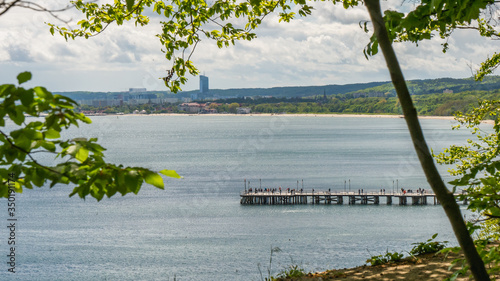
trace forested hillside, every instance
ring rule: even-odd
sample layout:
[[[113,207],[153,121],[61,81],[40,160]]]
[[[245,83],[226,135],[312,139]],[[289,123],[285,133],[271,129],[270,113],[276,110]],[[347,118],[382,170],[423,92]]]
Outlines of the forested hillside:
[[[500,89],[500,76],[488,76],[482,81],[476,81],[472,78],[460,79],[445,78],[421,80],[412,80],[407,82],[409,90],[412,95],[419,95],[443,93],[446,90],[450,90],[456,93],[470,91],[487,91]],[[363,89],[353,92],[354,93],[361,93],[378,92],[395,94],[392,83],[384,83],[386,84]]]
[[[397,98],[388,94],[382,97],[363,97],[353,98],[351,94],[340,95],[323,97],[319,96],[313,99],[258,99],[254,100],[244,99],[234,99],[226,101],[232,103],[238,103],[240,106],[252,108],[252,112],[269,113],[316,113],[320,114],[331,113],[358,114],[402,114]],[[491,91],[469,91],[458,93],[445,93],[421,95],[414,95],[414,101],[419,115],[448,116],[457,111],[467,112],[481,100],[488,99],[500,99],[500,90],[493,90]],[[225,104],[221,104],[217,109],[221,112],[227,111],[229,105]]]
[[[328,96],[343,94],[365,94],[372,93],[395,94],[392,83],[388,82],[373,82],[369,83],[364,83],[340,85],[311,86],[295,87],[258,88],[240,89],[210,89],[209,96],[217,96],[222,98],[231,97],[241,97],[270,96],[278,98],[307,97],[326,94]],[[447,89],[454,92],[475,91],[486,91],[500,89],[500,76],[490,76],[479,82],[475,81],[471,78],[463,79],[442,78],[438,79],[416,80],[408,81],[409,89],[412,95],[420,95],[440,93]],[[90,92],[76,91],[74,92],[56,92],[56,94],[61,94],[69,97],[75,100],[100,99],[112,98],[119,94],[127,93],[127,91],[123,92]],[[148,91],[147,93],[158,95],[160,97],[179,97],[177,98],[189,97],[194,93],[200,93],[196,90],[194,91],[187,91],[175,94],[165,91]]]
[[[209,99],[214,103],[210,108],[215,109],[219,112],[235,112],[235,107],[250,107],[253,113],[313,113],[322,114],[327,113],[372,114],[401,114],[400,106],[391,83],[385,82],[375,82],[377,83],[321,86],[299,87],[287,87],[267,89],[245,89],[211,90],[211,95],[217,93],[219,100]],[[500,99],[500,76],[486,77],[481,83],[471,79],[457,79],[445,78],[429,80],[413,80],[408,82],[417,110],[420,115],[448,116],[457,111],[467,112],[481,100],[488,99]],[[180,112],[175,104],[156,105],[152,104],[143,104],[141,105],[126,105],[118,107],[100,107],[82,106],[81,110],[100,111],[106,113],[115,113],[119,112],[130,113],[136,110],[144,110],[149,113],[154,112]],[[95,99],[113,98],[118,93],[96,93],[74,92],[72,93],[64,93],[76,100],[88,99],[89,96]],[[190,92],[175,95],[165,92],[147,92],[154,93],[159,97],[185,97]],[[199,99],[198,102],[203,103],[208,101]]]

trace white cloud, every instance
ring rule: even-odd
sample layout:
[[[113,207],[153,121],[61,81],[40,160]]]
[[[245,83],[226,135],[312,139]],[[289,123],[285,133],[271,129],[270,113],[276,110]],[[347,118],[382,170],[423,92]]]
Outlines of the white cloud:
[[[362,52],[371,34],[365,34],[358,24],[368,19],[368,14],[363,6],[346,10],[340,5],[335,6],[330,3],[315,3],[312,17],[299,18],[289,23],[279,23],[276,15],[267,17],[261,28],[257,30],[258,38],[250,42],[237,42],[235,46],[219,49],[214,42],[207,40],[201,42],[192,58],[196,66],[210,77],[211,88],[230,88],[296,86],[356,83],[375,81],[386,81],[390,79],[381,54],[366,60]],[[133,23],[122,26],[111,26],[103,33],[87,40],[81,38],[67,42],[59,36],[51,36],[44,22],[56,22],[46,14],[17,9],[10,12],[0,18],[0,83],[8,82],[13,83],[18,72],[29,70],[35,75],[32,84],[45,86],[53,91],[70,90],[121,91],[133,87],[145,87],[151,90],[166,90],[159,77],[163,77],[171,65],[165,58],[155,34],[160,32],[159,16],[152,17],[152,23],[145,27],[135,27]],[[444,55],[441,50],[441,42],[438,38],[420,43],[418,47],[408,43],[397,43],[396,49],[407,79],[446,77],[470,77],[470,64],[478,64],[496,49],[495,42],[472,36],[473,32],[457,31],[450,40],[450,50]],[[384,7],[396,7],[403,10],[409,7],[400,8],[401,0],[392,0],[382,2]],[[72,18],[75,22],[83,17],[73,10],[63,13],[63,17]],[[192,77],[185,90],[198,89],[198,77]],[[59,1],[64,5],[67,1]]]

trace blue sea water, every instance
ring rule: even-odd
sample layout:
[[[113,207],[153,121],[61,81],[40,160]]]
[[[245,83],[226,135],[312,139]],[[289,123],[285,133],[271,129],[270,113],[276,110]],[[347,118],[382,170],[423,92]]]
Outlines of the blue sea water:
[[[70,130],[64,137],[97,137],[106,149],[106,160],[132,166],[143,166],[154,170],[175,169],[185,179],[166,179],[165,191],[146,185],[137,196],[117,196],[97,202],[91,198],[67,197],[73,188],[65,186],[46,187],[16,195],[16,274],[8,273],[7,200],[0,201],[0,220],[5,225],[0,232],[0,256],[4,256],[0,272],[0,280],[174,280],[245,280],[261,280],[261,275],[267,277],[272,246],[282,250],[273,254],[271,272],[275,274],[290,264],[298,264],[308,272],[362,265],[370,255],[384,254],[386,250],[404,252],[410,250],[414,242],[424,241],[439,232],[438,239],[456,243],[448,222],[440,206],[362,206],[358,205],[251,206],[239,205],[239,194],[244,188],[244,178],[253,186],[293,188],[303,183],[304,189],[371,190],[402,188],[411,189],[428,188],[412,146],[404,119],[394,118],[310,117],[277,116],[113,116],[93,117],[93,124]],[[451,131],[452,120],[421,120],[429,144],[437,152],[452,144],[463,143],[471,136],[466,130]],[[445,180],[450,180],[445,167],[439,167]]]

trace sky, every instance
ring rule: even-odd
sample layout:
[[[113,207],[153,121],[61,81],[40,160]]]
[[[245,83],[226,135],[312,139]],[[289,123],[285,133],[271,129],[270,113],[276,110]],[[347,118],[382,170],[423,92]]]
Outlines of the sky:
[[[280,23],[275,15],[266,17],[263,24],[256,32],[258,37],[250,42],[241,41],[228,48],[219,49],[213,40],[204,39],[198,46],[191,60],[201,72],[210,78],[210,89],[253,88],[265,88],[289,86],[303,86],[360,83],[391,80],[381,53],[367,60],[362,53],[372,33],[365,33],[358,24],[370,18],[363,6],[347,10],[340,5],[335,6],[331,3],[312,3],[315,9],[310,17],[304,18],[299,17],[289,23]],[[88,39],[80,38],[66,42],[60,35],[51,36],[47,22],[64,25],[47,14],[16,7],[0,17],[0,84],[11,83],[16,84],[17,73],[31,71],[34,77],[25,87],[42,86],[53,92],[66,91],[126,91],[130,88],[144,88],[148,90],[168,90],[159,78],[166,76],[166,70],[172,67],[161,51],[161,45],[156,35],[161,31],[160,16],[153,16],[149,25],[145,27],[135,27],[132,23],[121,26],[112,25],[99,35]],[[470,77],[481,62],[496,51],[498,41],[481,38],[475,31],[461,30],[454,33],[448,42],[451,48],[445,53],[441,52],[443,40],[436,38],[422,42],[417,46],[410,43],[398,43],[394,45],[406,79],[428,79],[445,77],[458,78]],[[391,8],[406,11],[413,5],[408,2],[401,6],[402,1],[390,0],[382,2],[383,9]],[[82,14],[73,9],[59,14],[61,18],[72,20],[70,26],[76,27],[76,22],[83,18]],[[183,86],[183,90],[199,90],[199,78],[190,76],[187,84]],[[34,1],[40,4],[54,8],[65,7],[69,1]]]

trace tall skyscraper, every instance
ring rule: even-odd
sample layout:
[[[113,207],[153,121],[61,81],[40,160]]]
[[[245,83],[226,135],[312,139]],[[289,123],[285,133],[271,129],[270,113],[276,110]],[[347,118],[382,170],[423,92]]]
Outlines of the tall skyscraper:
[[[209,80],[207,76],[201,75],[200,76],[200,94],[207,94],[209,91]]]

